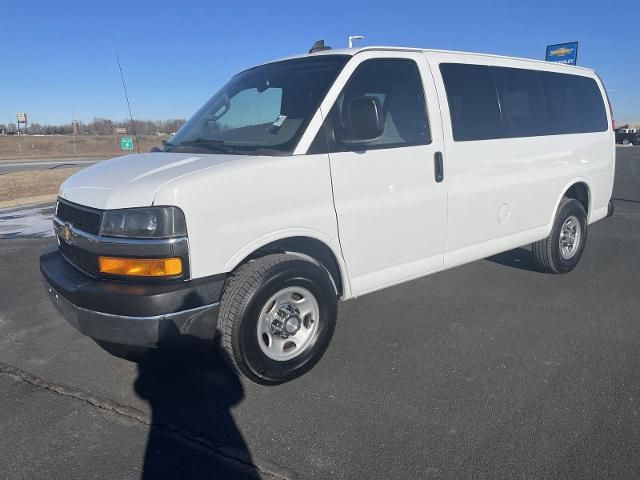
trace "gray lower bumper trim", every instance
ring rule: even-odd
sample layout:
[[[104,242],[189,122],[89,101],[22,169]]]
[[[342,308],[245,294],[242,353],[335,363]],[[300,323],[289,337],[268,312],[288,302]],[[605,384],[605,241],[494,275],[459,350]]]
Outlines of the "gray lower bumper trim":
[[[183,335],[191,335],[199,338],[210,339],[215,337],[217,319],[219,303],[211,304],[188,310],[163,315],[144,317],[135,317],[109,314],[78,307],[59,294],[44,280],[45,286],[56,309],[72,326],[82,333],[94,339],[125,345],[148,347],[158,347],[163,341]]]

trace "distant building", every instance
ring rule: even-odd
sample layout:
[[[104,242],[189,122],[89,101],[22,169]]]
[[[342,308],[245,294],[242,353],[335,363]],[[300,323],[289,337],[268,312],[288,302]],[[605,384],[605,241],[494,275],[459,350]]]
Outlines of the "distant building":
[[[616,125],[616,127],[615,131],[618,133],[634,133],[640,131],[640,123],[633,122],[631,123],[627,123],[619,125]]]
[[[120,135],[125,134],[127,133],[127,129],[123,127],[115,127],[117,128],[113,128],[113,134],[116,135]]]
[[[7,133],[7,129],[6,125],[0,125],[0,135],[6,135]]]

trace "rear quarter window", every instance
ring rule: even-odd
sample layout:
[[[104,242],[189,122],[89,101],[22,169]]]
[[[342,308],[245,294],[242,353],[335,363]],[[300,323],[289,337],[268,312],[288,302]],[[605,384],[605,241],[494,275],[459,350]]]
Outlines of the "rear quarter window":
[[[562,134],[599,132],[609,130],[604,102],[599,88],[595,80],[587,77],[549,72],[540,72],[542,83],[547,105],[549,126],[552,134]]]

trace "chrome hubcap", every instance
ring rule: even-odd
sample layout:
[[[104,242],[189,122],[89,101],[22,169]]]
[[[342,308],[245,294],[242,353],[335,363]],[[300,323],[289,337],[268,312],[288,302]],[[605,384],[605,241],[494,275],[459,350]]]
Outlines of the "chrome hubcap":
[[[313,294],[305,288],[299,287],[288,287],[276,293],[266,302],[261,311],[257,326],[258,343],[263,353],[272,360],[279,361],[285,361],[293,359],[303,353],[313,342],[317,334],[319,318],[319,305]]]
[[[566,219],[561,228],[559,240],[560,249],[560,253],[563,259],[567,260],[573,257],[576,253],[580,245],[581,237],[581,224],[576,216],[571,216]]]

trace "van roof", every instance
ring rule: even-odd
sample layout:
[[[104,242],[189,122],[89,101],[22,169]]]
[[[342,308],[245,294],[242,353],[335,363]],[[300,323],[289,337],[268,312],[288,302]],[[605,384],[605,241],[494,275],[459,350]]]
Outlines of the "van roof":
[[[322,50],[311,54],[307,53],[287,57],[279,60],[325,55],[345,55],[352,56],[362,52],[375,51],[398,51],[413,52],[436,53],[442,53],[484,58],[488,57],[493,58],[531,62],[543,64],[548,66],[551,63],[544,60],[488,54],[475,52],[469,52],[448,50],[428,49],[407,47],[389,46],[367,46],[359,48],[346,48]],[[572,69],[578,69],[590,72],[594,72],[594,70],[589,68],[558,63],[552,63],[555,65]]]

